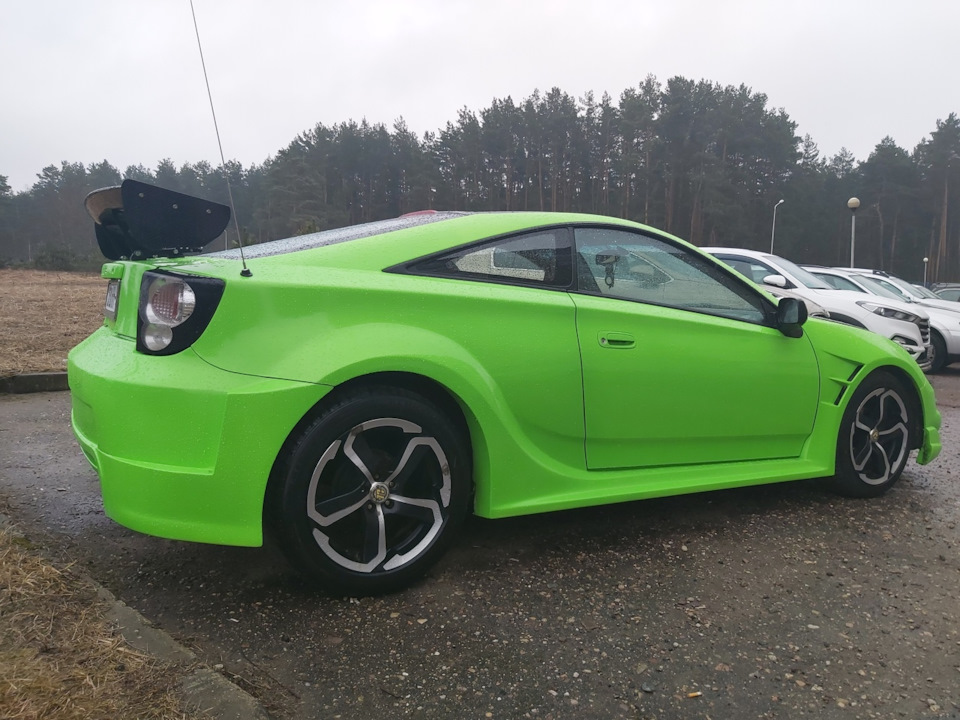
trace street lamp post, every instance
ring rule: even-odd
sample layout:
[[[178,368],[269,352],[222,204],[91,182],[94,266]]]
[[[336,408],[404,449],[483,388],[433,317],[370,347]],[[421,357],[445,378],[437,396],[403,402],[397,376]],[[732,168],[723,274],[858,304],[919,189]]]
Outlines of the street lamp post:
[[[850,252],[850,266],[852,269],[855,265],[854,261],[855,257],[855,214],[860,205],[859,199],[855,197],[851,197],[847,202],[847,206],[851,211],[851,229]]]
[[[774,244],[776,225],[776,219],[777,209],[780,205],[784,203],[784,199],[780,199],[775,205],[773,211],[773,218],[771,234],[770,253],[772,255],[774,251]]]
[[[927,270],[929,258],[927,257],[923,258],[924,267],[923,284],[925,288],[927,285]]]

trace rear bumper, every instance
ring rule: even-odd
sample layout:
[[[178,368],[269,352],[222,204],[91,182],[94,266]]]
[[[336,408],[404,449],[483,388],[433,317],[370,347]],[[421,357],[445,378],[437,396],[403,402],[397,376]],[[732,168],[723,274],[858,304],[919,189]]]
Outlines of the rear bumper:
[[[72,402],[72,426],[83,452],[100,477],[105,511],[112,519],[132,529],[159,537],[221,544],[255,546],[262,543],[262,510],[268,476],[285,439],[303,416],[330,389],[326,386],[241,375],[221,370],[203,361],[191,350],[167,357],[152,357],[135,352],[133,342],[102,328],[71,352],[68,365]]]

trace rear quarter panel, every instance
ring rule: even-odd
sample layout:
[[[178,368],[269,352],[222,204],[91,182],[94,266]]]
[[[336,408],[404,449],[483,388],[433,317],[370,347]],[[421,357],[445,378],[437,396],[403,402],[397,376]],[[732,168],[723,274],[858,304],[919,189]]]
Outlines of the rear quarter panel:
[[[523,467],[550,467],[559,474],[585,468],[581,372],[573,302],[565,292],[369,271],[316,268],[286,269],[274,276],[260,271],[253,280],[230,282],[211,325],[193,348],[205,361],[232,372],[335,386],[352,379],[380,372],[406,372],[430,378],[448,389],[463,409],[470,425],[476,472],[478,513],[497,502],[490,497],[489,476],[510,478],[510,492],[523,494]]]

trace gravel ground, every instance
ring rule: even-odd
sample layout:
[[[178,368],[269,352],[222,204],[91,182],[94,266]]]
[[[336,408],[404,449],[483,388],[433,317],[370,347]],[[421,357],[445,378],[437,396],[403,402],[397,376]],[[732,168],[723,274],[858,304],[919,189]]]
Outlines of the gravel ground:
[[[355,599],[325,596],[301,585],[273,547],[249,549],[195,545],[145,537],[117,526],[103,516],[96,479],[68,434],[69,394],[0,397],[0,494],[23,531],[63,556],[77,559],[108,588],[259,698],[280,718],[750,718],[818,716],[828,718],[960,718],[960,561],[957,556],[960,496],[954,480],[960,471],[960,370],[933,378],[944,419],[944,452],[932,466],[910,465],[898,486],[881,500],[859,501],[834,497],[818,482],[793,483],[498,521],[473,520],[459,544],[423,582],[404,592],[380,598]]]

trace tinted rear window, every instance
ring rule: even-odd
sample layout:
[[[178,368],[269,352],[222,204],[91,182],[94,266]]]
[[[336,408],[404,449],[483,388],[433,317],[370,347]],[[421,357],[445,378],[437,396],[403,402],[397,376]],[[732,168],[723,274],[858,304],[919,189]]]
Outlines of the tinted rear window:
[[[434,213],[414,214],[398,218],[356,225],[251,245],[244,247],[244,255],[247,259],[285,254],[369,237],[449,219],[468,214],[461,212],[436,212]],[[240,259],[239,249],[231,249],[217,252],[209,253],[208,257]]]

